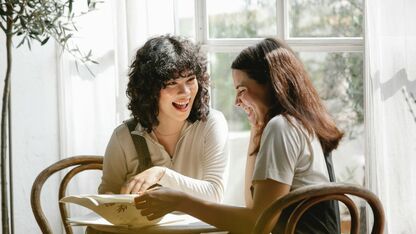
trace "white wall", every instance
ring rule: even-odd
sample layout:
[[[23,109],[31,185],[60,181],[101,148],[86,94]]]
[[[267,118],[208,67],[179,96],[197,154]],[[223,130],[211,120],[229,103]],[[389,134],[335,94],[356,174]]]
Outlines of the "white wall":
[[[32,183],[39,172],[59,158],[59,137],[58,126],[56,64],[55,42],[51,41],[41,48],[37,43],[33,43],[31,51],[25,46],[13,50],[12,91],[12,137],[14,188],[14,211],[15,233],[40,233],[32,212],[30,204],[30,194]],[[3,82],[6,66],[5,34],[0,33],[0,53],[1,95],[3,92]],[[49,204],[57,204],[57,198],[51,197],[43,203],[47,216],[51,218],[52,223],[59,224],[57,221],[59,217],[55,215],[57,208]],[[54,178],[44,187],[43,194],[57,194],[57,182]],[[60,226],[54,225],[54,231],[60,232]],[[15,45],[19,42],[15,41]]]

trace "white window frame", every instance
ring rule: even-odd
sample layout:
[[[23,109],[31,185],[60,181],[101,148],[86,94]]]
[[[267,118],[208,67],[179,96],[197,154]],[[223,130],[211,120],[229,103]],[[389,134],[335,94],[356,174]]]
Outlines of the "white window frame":
[[[297,52],[360,52],[364,53],[364,37],[328,37],[316,38],[306,37],[298,38],[289,37],[289,27],[288,10],[289,0],[276,0],[276,22],[278,22],[276,27],[277,37],[285,40],[287,44]],[[259,42],[263,38],[243,39],[234,38],[230,39],[208,39],[208,21],[206,4],[206,0],[195,0],[195,41],[200,44],[203,50],[207,52],[238,52],[247,47]]]

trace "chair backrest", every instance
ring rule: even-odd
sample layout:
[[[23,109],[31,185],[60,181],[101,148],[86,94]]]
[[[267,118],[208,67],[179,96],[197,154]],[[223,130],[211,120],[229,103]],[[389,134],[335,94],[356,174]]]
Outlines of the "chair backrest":
[[[66,189],[68,184],[73,177],[77,174],[83,171],[88,170],[102,170],[103,158],[102,156],[75,156],[67,158],[63,159],[53,164],[42,171],[37,177],[34,182],[32,186],[31,195],[31,202],[32,210],[34,214],[36,220],[42,232],[48,234],[52,234],[52,230],[46,217],[42,210],[41,203],[41,191],[44,184],[49,177],[55,173],[67,168],[74,167],[67,172],[63,178],[60,183],[58,201],[66,195]],[[73,233],[72,228],[67,221],[68,213],[65,204],[59,203],[59,207],[62,220],[66,233],[71,234]]]
[[[356,185],[339,183],[327,183],[329,184],[307,186],[297,189],[278,199],[271,204],[261,215],[258,219],[253,230],[252,234],[259,234],[268,233],[266,228],[274,225],[272,223],[277,214],[287,207],[291,205],[299,202],[299,205],[294,209],[289,218],[285,228],[285,234],[294,234],[296,226],[302,215],[311,207],[321,202],[331,200],[338,200],[345,204],[349,211],[351,216],[351,233],[358,234],[360,224],[359,213],[356,204],[346,195],[352,195],[364,199],[370,206],[373,212],[374,218],[374,222],[371,234],[380,234],[384,232],[385,218],[384,211],[381,202],[375,194],[364,188]]]

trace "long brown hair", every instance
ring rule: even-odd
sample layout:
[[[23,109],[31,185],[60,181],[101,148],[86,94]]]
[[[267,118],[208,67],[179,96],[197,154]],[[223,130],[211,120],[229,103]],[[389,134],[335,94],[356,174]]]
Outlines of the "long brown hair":
[[[336,148],[343,135],[343,134],[336,126],[334,121],[328,113],[301,62],[287,45],[283,41],[272,38],[267,38],[255,45],[244,49],[236,58],[232,63],[231,68],[241,70],[247,73],[248,77],[261,84],[267,84],[271,86],[273,91],[273,104],[265,118],[264,122],[267,124],[270,119],[277,115],[282,115],[293,125],[289,116],[294,117],[306,130],[311,135],[316,134],[320,142],[325,154],[327,154]],[[255,152],[259,150],[259,145],[256,146]],[[263,128],[259,134],[262,134]]]

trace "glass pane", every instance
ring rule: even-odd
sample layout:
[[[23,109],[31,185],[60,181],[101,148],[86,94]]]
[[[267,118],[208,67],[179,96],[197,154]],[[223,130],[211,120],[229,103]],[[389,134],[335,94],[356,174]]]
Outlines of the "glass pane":
[[[233,1],[215,0],[206,1],[208,20],[208,38],[257,38],[268,37],[276,35],[276,4],[275,0],[238,0]]]
[[[212,106],[216,109],[221,111],[225,116],[228,122],[230,132],[231,131],[240,131],[249,130],[249,124],[245,113],[234,106],[235,95],[236,93],[233,85],[233,81],[231,75],[231,64],[233,60],[237,55],[236,53],[210,53],[209,56],[210,65],[211,89],[211,100]]]
[[[183,36],[190,38],[195,38],[195,19],[194,0],[177,0],[173,1],[157,0],[147,0],[144,5],[142,2],[142,7],[146,7],[146,17],[147,23],[142,26],[146,27],[147,35],[152,37],[152,36],[168,34],[175,34]]]
[[[174,13],[173,9],[174,9],[172,1],[156,0],[147,0],[145,6],[147,10],[146,15],[147,13],[147,26],[146,24],[147,35],[150,36],[163,35],[168,33],[173,34],[174,32]]]
[[[183,36],[190,38],[195,38],[195,17],[194,12],[195,14],[194,0],[177,0],[176,3],[176,26],[177,34]]]
[[[289,3],[289,25],[290,37],[363,37],[363,0],[290,0]]]

